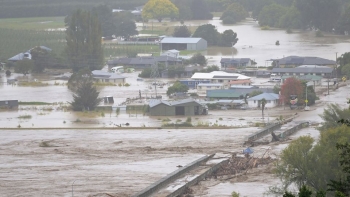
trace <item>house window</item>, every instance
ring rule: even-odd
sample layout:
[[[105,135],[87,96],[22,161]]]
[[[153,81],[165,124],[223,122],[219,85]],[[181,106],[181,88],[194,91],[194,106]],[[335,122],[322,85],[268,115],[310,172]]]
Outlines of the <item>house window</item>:
[[[188,85],[192,85],[192,82],[188,82]]]
[[[207,89],[211,89],[211,86],[207,86]]]
[[[268,99],[267,103],[271,103],[270,99],[269,101]]]
[[[222,80],[218,80],[219,83],[222,83],[224,81]]]
[[[254,103],[256,103],[256,100],[254,100]]]

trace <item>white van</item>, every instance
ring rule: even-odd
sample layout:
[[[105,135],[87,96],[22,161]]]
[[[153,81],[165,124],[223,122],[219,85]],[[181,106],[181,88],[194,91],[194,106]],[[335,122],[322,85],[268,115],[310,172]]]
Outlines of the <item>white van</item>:
[[[118,66],[111,68],[111,72],[116,73],[123,73],[124,71],[124,67],[122,66]]]
[[[272,73],[270,76],[270,80],[268,81],[273,82],[281,82],[281,77],[276,75],[277,74]]]

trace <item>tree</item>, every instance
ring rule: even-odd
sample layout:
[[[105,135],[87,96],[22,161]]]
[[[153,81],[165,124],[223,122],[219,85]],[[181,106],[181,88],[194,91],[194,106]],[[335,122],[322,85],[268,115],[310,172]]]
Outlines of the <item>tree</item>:
[[[290,29],[300,29],[302,26],[302,21],[301,15],[299,11],[295,6],[291,6],[283,16],[279,19],[279,23],[277,27],[281,28]]]
[[[339,126],[338,120],[348,120],[350,116],[350,109],[341,109],[339,105],[337,104],[329,104],[324,110],[322,114],[320,116],[323,120],[319,129],[320,131],[324,131],[328,129],[337,127],[338,126]]]
[[[306,81],[302,81],[303,92],[301,96],[302,97],[298,97],[299,101],[300,104],[304,104],[305,106],[306,94],[306,90],[307,92],[308,107],[309,106],[314,105],[317,98],[317,96],[314,90],[313,86],[307,86],[307,82]],[[306,89],[307,87],[307,90]]]
[[[97,92],[97,89],[93,85],[92,79],[89,77],[83,77],[79,82],[76,90],[73,95],[73,102],[70,103],[73,110],[76,111],[90,111],[94,110],[101,100],[101,99],[97,97],[99,96],[99,92]]]
[[[199,71],[205,73],[209,73],[215,71],[219,71],[220,69],[218,66],[215,65],[209,66]]]
[[[295,0],[295,5],[301,14],[304,29],[305,28],[314,28],[319,29],[322,31],[331,31],[336,26],[341,14],[341,7],[342,5],[341,0],[321,0],[317,1],[311,0]]]
[[[92,9],[92,13],[97,15],[98,17],[99,22],[101,25],[102,36],[105,37],[109,37],[115,34],[117,28],[113,19],[114,18],[113,13],[111,8],[106,5],[100,5],[93,8]]]
[[[173,34],[173,37],[189,37],[191,36],[191,32],[190,31],[187,27],[186,25],[181,25],[183,26],[175,27]]]
[[[180,83],[182,82],[176,81],[173,85],[169,87],[166,93],[169,96],[174,93],[179,92],[187,92],[189,88],[184,84]]]
[[[343,14],[342,14],[340,19],[337,25],[336,30],[337,32],[341,34],[345,34],[345,32],[350,32],[350,4],[348,7]]]
[[[261,94],[264,92],[257,90],[252,91],[249,95],[249,97],[253,97]]]
[[[268,5],[263,7],[262,11],[260,13],[258,19],[259,21],[259,25],[262,26],[279,27],[279,22],[280,18],[286,14],[287,10],[287,8],[280,5],[273,3],[275,4]]]
[[[172,3],[168,0],[149,0],[145,5],[142,11],[142,15],[143,19],[156,19],[160,22],[161,22],[163,18],[168,18],[166,17],[173,18],[179,17],[178,16],[179,12],[177,7]]]
[[[197,37],[205,39],[207,41],[208,45],[217,45],[218,41],[220,35],[217,30],[216,27],[211,24],[204,24],[206,25],[202,25],[197,28],[192,37]]]
[[[219,46],[228,47],[232,47],[236,44],[238,40],[237,35],[237,33],[236,33],[231,30],[226,30],[221,34],[220,35]]]
[[[44,49],[43,49],[40,47],[36,47],[31,50],[32,60],[34,61],[34,65],[32,69],[32,72],[39,73],[43,72],[45,68],[50,67],[54,61],[54,59],[48,50]]]
[[[281,159],[278,164],[276,172],[278,177],[280,177],[286,189],[290,184],[294,183],[299,187],[305,185],[317,191],[326,190],[329,180],[344,180],[346,177],[339,162],[341,159],[339,155],[339,152],[336,148],[336,144],[350,141],[350,128],[345,125],[343,125],[333,128],[320,132],[320,140],[313,146],[314,140],[309,136],[304,136],[297,139],[290,143],[288,147],[281,152]]]
[[[142,71],[138,76],[138,77],[145,78],[150,78],[152,71],[152,69],[150,68],[146,68],[142,70]]]
[[[290,77],[285,80],[281,87],[281,94],[283,101],[285,104],[289,103],[289,99],[290,95],[297,95],[298,99],[298,103],[301,97],[302,99],[303,89],[301,81],[293,77]]]
[[[189,63],[192,64],[198,64],[202,66],[208,65],[207,64],[207,60],[204,55],[203,55],[200,53],[196,53],[196,54],[192,56],[189,60]]]
[[[66,37],[67,45],[65,51],[71,66],[74,72],[75,72],[83,68],[88,68],[91,70],[99,69],[102,68],[103,62],[103,52],[101,38],[102,36],[101,27],[99,23],[97,15],[84,10],[78,9],[69,16],[65,18],[65,22],[67,27],[66,32]]]
[[[213,15],[211,14],[209,9],[205,1],[201,0],[192,0],[190,7],[192,15],[192,19],[195,20],[211,20],[213,17]]]
[[[25,76],[30,73],[28,72],[34,67],[34,63],[33,60],[28,59],[24,59],[19,61],[18,61],[14,69],[15,73],[21,73]]]
[[[181,21],[190,20],[192,19],[192,12],[190,6],[190,1],[186,0],[172,0],[172,1],[174,4],[179,10],[179,18],[177,18]]]
[[[120,13],[115,13],[113,18],[116,28],[115,32],[114,33],[115,36],[119,36],[127,39],[131,37],[131,36],[138,35],[138,31],[135,29],[137,29],[134,19],[133,21],[133,16],[131,13],[127,12],[118,12]]]
[[[342,75],[347,77],[347,79],[350,79],[350,62],[349,64],[347,64],[343,66],[342,65],[341,72]]]
[[[265,106],[267,102],[265,98],[263,98],[262,100],[261,98],[261,102],[260,100],[261,104],[262,113],[262,117],[264,120],[264,112]]]
[[[227,7],[227,8],[223,13],[223,14],[220,19],[222,20],[224,24],[233,24],[239,22],[243,20],[250,15],[248,13],[241,4],[237,3],[234,3]]]

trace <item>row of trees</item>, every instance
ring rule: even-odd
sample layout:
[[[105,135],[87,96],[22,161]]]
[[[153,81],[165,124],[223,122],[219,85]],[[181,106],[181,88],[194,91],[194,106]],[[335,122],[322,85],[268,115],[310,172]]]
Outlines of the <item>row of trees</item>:
[[[237,37],[237,33],[236,33],[231,30],[226,30],[222,33],[219,33],[214,25],[208,24],[200,26],[199,26],[194,33],[192,37],[198,37],[202,38],[206,40],[209,46],[215,46],[232,47],[237,43],[238,39]]]
[[[324,121],[319,129],[320,131],[320,139],[316,142],[309,136],[303,136],[294,141],[285,149],[281,152],[281,160],[277,163],[276,170],[276,174],[282,181],[282,187],[278,190],[284,192],[292,184],[296,184],[300,188],[299,192],[299,196],[311,196],[313,192],[320,197],[326,196],[326,190],[331,196],[344,197],[350,195],[350,144],[347,143],[350,141],[350,129],[349,125],[342,125],[341,123],[346,123],[350,114],[350,109],[342,109],[337,105],[331,104],[326,108],[321,116]],[[286,191],[284,197],[293,197],[294,195]]]
[[[54,0],[46,0],[44,4],[42,0],[5,0],[1,1],[0,12],[0,18],[9,18],[32,17],[37,17],[60,16],[66,16],[72,13],[74,10],[79,9],[91,10],[93,7],[98,6],[102,2],[93,0],[62,0],[58,3]],[[121,0],[104,0],[103,2],[109,5],[114,8],[118,8],[128,10],[133,10],[135,7],[143,5],[148,1],[146,0],[127,0],[129,1]]]

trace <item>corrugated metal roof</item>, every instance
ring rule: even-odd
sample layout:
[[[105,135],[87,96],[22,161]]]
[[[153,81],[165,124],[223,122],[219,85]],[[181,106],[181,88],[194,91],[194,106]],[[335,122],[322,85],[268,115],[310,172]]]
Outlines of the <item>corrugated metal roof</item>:
[[[164,104],[168,106],[175,106],[188,103],[193,102],[198,103],[196,104],[200,105],[202,104],[197,101],[191,98],[189,98],[187,99],[180,100],[174,101],[169,101],[153,99],[149,101],[149,105],[151,108],[160,104]]]
[[[199,87],[203,86],[206,87],[221,86],[225,86],[223,84],[217,83],[200,83],[196,86],[201,86]]]
[[[207,97],[212,98],[237,98],[241,96],[241,94],[233,90],[227,89],[229,90],[207,90],[207,94],[206,92]]]
[[[99,70],[96,70],[92,71],[92,74],[93,78],[100,79],[124,79],[127,78],[121,75],[119,75],[115,73],[110,73],[103,71]]]
[[[236,79],[241,80],[246,79],[250,79],[250,77],[236,73],[229,73],[222,71],[214,71],[210,73],[196,73],[190,78],[195,79],[212,79],[216,78],[225,79]]]
[[[318,57],[307,57],[293,56],[290,56],[279,59],[274,59],[277,60],[278,60],[280,65],[335,65],[336,63],[335,61],[322,58]]]
[[[250,101],[259,100],[260,100],[264,98],[264,99],[268,101],[271,100],[269,101],[273,100],[277,100],[279,99],[279,95],[274,93],[262,93],[262,94],[252,97],[246,100]]]
[[[273,68],[271,72],[272,73],[331,73],[333,72],[333,68],[330,68],[325,66],[323,67],[305,67],[287,68]]]
[[[180,37],[167,37],[163,38],[160,42],[161,43],[174,43],[183,44],[190,43],[192,44],[197,43],[203,38],[196,38],[188,37],[190,38]]]
[[[250,63],[248,62],[252,60],[249,58],[221,58],[220,64],[221,63],[230,63],[232,64],[237,63],[239,64],[248,63]]]

